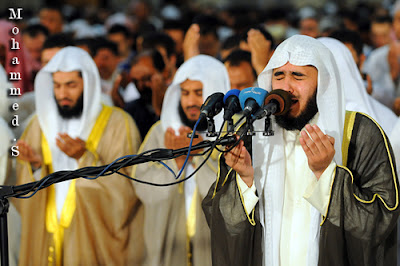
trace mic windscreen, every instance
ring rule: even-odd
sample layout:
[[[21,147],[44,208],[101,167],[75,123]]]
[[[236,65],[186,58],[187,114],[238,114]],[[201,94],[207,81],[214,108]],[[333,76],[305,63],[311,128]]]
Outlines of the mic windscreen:
[[[205,114],[208,117],[213,117],[219,113],[222,110],[223,106],[223,102],[224,94],[220,92],[216,92],[208,97],[201,107],[201,113]]]
[[[245,108],[245,104],[248,99],[254,99],[259,106],[262,106],[264,102],[265,98],[268,93],[267,91],[258,87],[251,87],[243,89],[240,93],[239,96],[239,98],[240,104],[243,110]]]
[[[226,93],[223,100],[224,104],[224,120],[227,120],[232,118],[232,117],[235,113],[239,113],[242,109],[241,110],[239,99],[238,97],[240,93],[240,90],[236,89],[232,89]]]
[[[236,89],[232,89],[228,91],[225,95],[223,99],[224,104],[228,104],[226,103],[227,99],[231,96],[234,96],[239,97],[240,91],[241,90]]]
[[[272,90],[267,96],[264,101],[264,105],[266,105],[272,101],[274,101],[278,103],[278,108],[275,113],[272,114],[275,115],[283,115],[287,113],[290,109],[292,101],[291,99],[291,95],[287,92],[283,90],[279,89],[275,89],[277,90]]]

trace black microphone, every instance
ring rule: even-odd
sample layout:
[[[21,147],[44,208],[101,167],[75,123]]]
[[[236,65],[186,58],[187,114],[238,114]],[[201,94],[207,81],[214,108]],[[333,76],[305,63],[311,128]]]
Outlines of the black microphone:
[[[200,109],[201,113],[201,115],[211,118],[220,113],[223,108],[223,102],[224,94],[220,92],[217,92],[210,95],[203,104]]]
[[[264,106],[256,112],[255,113],[253,117],[254,120],[260,119],[266,116],[270,116],[272,114],[276,116],[283,115],[287,113],[290,109],[292,103],[291,96],[288,92],[285,91],[280,89],[275,89],[277,90],[272,90],[266,97],[264,102]]]
[[[240,92],[240,90],[236,89],[230,89],[225,95],[223,99],[224,105],[224,120],[228,120],[231,119],[234,114],[239,112],[242,110],[240,104],[238,96],[239,96]]]

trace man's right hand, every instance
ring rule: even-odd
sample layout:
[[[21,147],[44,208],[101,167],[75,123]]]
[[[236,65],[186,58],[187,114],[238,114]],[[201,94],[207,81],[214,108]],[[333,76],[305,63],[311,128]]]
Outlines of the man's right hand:
[[[199,48],[200,32],[200,28],[198,24],[192,24],[185,34],[185,37],[183,43],[183,48],[184,60],[186,61],[192,57],[196,56],[200,54]]]
[[[226,164],[238,173],[242,179],[247,185],[248,187],[252,186],[254,178],[254,169],[251,161],[251,157],[244,144],[242,139],[237,146],[230,151],[224,155]]]
[[[187,137],[187,134],[192,132],[193,131],[189,127],[181,126],[178,131],[178,135],[176,135],[174,130],[170,126],[166,131],[164,137],[164,144],[167,149],[178,149],[189,146],[190,142],[190,138]],[[179,169],[183,166],[186,156],[182,156],[175,158],[175,160]],[[198,136],[198,138],[194,138],[192,144],[193,146],[197,144],[203,140],[201,136]],[[190,153],[197,153],[202,152],[199,150],[195,150],[197,151],[193,151]],[[189,162],[191,159],[191,157],[189,157]]]
[[[20,140],[17,141],[16,146],[18,146],[18,149],[20,153],[18,157],[21,160],[29,162],[32,166],[34,168],[40,168],[42,164],[42,157],[38,153],[34,151],[30,145],[25,141],[20,139]]]

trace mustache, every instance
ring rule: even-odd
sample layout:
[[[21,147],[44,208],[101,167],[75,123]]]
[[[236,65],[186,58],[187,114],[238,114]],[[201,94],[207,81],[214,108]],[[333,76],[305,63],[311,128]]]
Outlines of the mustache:
[[[59,102],[66,100],[72,102],[73,100],[69,98],[63,98],[61,99],[56,99],[58,103]]]
[[[192,105],[194,106],[189,106],[184,109],[188,109],[187,110],[194,108],[200,110],[201,107],[200,106]]]

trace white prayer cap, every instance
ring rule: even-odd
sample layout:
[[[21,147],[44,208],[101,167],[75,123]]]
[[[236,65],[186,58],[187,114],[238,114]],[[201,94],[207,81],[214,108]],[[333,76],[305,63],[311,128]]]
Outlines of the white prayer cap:
[[[172,83],[167,90],[165,94],[160,120],[163,128],[165,131],[169,126],[176,130],[183,125],[178,112],[178,108],[180,101],[180,84],[188,79],[202,82],[203,86],[203,101],[210,95],[216,92],[221,92],[225,94],[230,88],[230,81],[225,67],[219,60],[207,55],[198,55],[184,62],[177,71],[175,75]],[[219,128],[222,124],[222,114],[220,114],[215,117],[216,129],[219,130]]]

